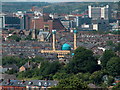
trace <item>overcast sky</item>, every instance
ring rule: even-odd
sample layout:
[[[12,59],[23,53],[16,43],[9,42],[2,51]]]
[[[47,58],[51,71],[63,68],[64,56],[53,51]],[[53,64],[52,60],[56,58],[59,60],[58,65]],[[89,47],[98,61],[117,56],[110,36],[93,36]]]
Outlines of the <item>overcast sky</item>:
[[[0,0],[0,1],[5,2],[33,2],[31,1],[38,2],[84,2],[82,1],[87,2],[112,2],[116,1],[116,2],[120,1],[120,0]]]

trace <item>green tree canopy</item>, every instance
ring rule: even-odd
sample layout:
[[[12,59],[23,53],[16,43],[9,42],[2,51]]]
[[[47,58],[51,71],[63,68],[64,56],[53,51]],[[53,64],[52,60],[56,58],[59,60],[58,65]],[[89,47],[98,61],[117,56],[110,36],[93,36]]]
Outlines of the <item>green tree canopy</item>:
[[[115,45],[111,39],[110,41],[106,41],[106,42],[108,46],[113,46],[111,47],[115,46]]]
[[[60,80],[59,83],[55,88],[69,88],[70,90],[70,88],[79,90],[83,89],[87,89],[88,88],[86,83],[80,79],[74,76],[71,76],[71,77],[63,79]]]
[[[53,62],[51,63],[46,61],[41,64],[40,73],[41,75],[45,75],[54,74],[59,70],[61,65],[60,64],[60,63],[56,61],[57,62]]]
[[[53,77],[53,79],[58,80],[64,79],[69,77],[73,75],[74,74],[70,74],[57,72]]]
[[[22,61],[24,60],[18,57],[10,56],[5,56],[7,57],[3,57],[2,60],[2,64],[4,65],[17,64],[15,65],[20,66],[22,62],[23,65],[23,62],[26,60]]]
[[[39,57],[37,55],[37,57],[30,59],[26,58],[22,58],[14,56],[6,56],[2,58],[2,65],[8,65],[15,64],[19,67],[23,65],[27,62],[30,61],[31,62],[35,62],[39,63],[45,60],[43,59],[45,58]]]
[[[116,83],[118,84],[111,89],[113,90],[120,90],[120,82],[118,83]]]
[[[107,63],[107,67],[106,65],[108,71],[110,75],[114,75],[115,76],[120,75],[120,57],[115,57],[111,58]]]
[[[120,52],[120,43],[119,43],[115,46],[115,50]]]
[[[84,81],[88,83],[89,83],[90,79],[89,81],[89,78],[91,74],[89,73],[78,73],[74,76],[76,77],[83,80]]]
[[[91,82],[97,85],[99,85],[108,86],[112,84],[114,80],[112,76],[110,76],[106,70],[99,70],[101,71],[97,71],[91,74],[89,78]]]
[[[75,50],[75,54],[73,58],[68,64],[66,67],[67,72],[70,73],[86,72],[90,72],[91,73],[99,69],[100,68],[97,64],[97,59],[93,56],[93,52],[92,51],[82,47],[79,47]]]
[[[116,56],[115,52],[114,52],[111,50],[105,50],[105,51],[102,56],[101,61],[101,65],[102,63],[103,68],[105,68],[107,63],[110,59],[111,58]]]
[[[12,39],[18,42],[22,39],[20,37],[16,35],[11,35],[13,36],[9,36],[8,39]]]
[[[100,84],[102,82],[102,78],[105,74],[106,76],[106,72],[102,71],[97,71],[93,73],[92,73],[90,77],[89,77],[92,82],[96,84]]]

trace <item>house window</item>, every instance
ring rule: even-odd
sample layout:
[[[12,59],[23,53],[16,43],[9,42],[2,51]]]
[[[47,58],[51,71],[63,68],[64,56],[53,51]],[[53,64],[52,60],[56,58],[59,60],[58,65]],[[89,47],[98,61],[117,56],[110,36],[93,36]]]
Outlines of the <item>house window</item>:
[[[47,81],[46,83],[45,81],[44,86],[47,87],[48,85]]]
[[[32,82],[27,83],[30,85],[31,85],[34,83]]]
[[[40,86],[42,86],[42,83],[40,82],[37,84]]]

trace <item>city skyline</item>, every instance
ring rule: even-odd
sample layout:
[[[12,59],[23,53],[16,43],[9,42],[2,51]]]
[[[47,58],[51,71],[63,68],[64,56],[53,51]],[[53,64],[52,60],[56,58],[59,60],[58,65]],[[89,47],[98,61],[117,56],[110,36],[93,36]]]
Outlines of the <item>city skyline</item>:
[[[62,0],[29,0],[0,0],[0,39],[0,48],[1,55],[0,68],[0,88],[3,90],[20,89],[24,90],[28,89],[32,90],[33,89],[58,89],[56,88],[65,89],[87,89],[107,89],[116,90],[120,88],[120,44],[119,40],[120,36],[120,13],[119,15],[120,7],[119,9],[120,2],[115,2],[115,0],[110,1],[106,0]]]

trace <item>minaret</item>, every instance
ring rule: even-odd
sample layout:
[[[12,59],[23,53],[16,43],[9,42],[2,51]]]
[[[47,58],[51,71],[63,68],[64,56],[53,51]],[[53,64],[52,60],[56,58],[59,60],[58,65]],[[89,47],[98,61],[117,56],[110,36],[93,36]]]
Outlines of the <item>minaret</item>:
[[[74,30],[74,51],[77,47],[77,38],[76,40],[77,36],[77,30]]]
[[[52,30],[53,38],[53,49],[55,52],[55,38],[56,30]]]

